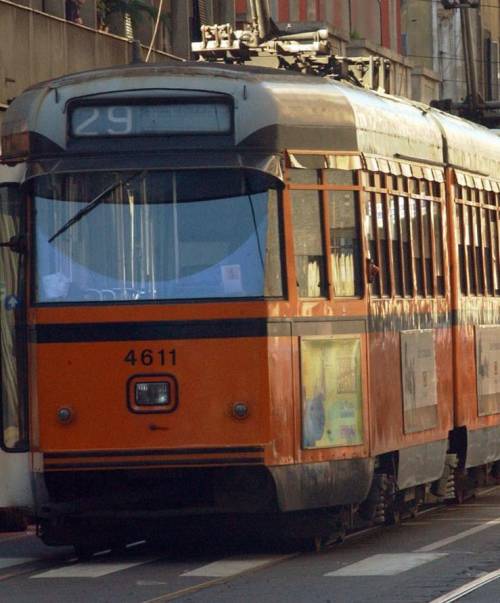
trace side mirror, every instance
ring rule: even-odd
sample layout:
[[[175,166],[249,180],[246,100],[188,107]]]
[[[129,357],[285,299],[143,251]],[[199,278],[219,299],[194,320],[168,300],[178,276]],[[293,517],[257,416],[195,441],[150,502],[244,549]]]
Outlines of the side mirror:
[[[26,240],[24,236],[20,235],[12,236],[8,242],[0,242],[0,247],[5,247],[16,253],[22,254],[26,253]]]

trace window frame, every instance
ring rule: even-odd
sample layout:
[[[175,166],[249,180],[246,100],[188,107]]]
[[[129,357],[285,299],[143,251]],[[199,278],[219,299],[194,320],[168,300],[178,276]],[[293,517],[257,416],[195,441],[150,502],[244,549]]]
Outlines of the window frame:
[[[380,292],[371,295],[376,299],[442,298],[447,296],[448,289],[446,276],[445,259],[446,240],[441,236],[441,257],[444,282],[442,292],[437,282],[437,266],[438,256],[436,252],[436,227],[434,217],[435,206],[438,206],[442,225],[446,225],[446,202],[444,181],[429,181],[421,177],[401,175],[397,176],[380,172],[366,171],[364,177],[365,204],[371,204],[372,221],[377,219],[373,215],[374,200],[381,198],[386,225],[390,276],[389,279],[391,288],[388,296],[382,293],[383,276],[380,270],[376,278]],[[393,256],[395,240],[391,236],[389,209],[391,198],[394,198],[397,212],[397,231],[399,238],[400,268],[402,283],[402,295],[396,291],[396,281],[395,272],[397,267]],[[401,198],[405,208],[407,235],[411,257],[409,263],[408,284],[405,277],[406,269],[404,257],[403,228],[400,218],[400,206]],[[422,208],[426,203],[429,236],[430,268],[429,279],[425,269],[424,220]],[[418,230],[418,242],[413,231],[410,206],[413,199],[416,214],[415,218],[415,226]],[[377,256],[376,261],[380,269],[380,246],[375,222],[374,222]],[[421,289],[419,285],[418,276],[419,272],[416,261],[417,244],[421,260]],[[368,242],[368,232],[362,234]]]
[[[37,297],[37,272],[36,268],[38,260],[37,256],[36,233],[36,202],[35,179],[33,179],[27,192],[29,221],[32,226],[28,234],[31,250],[29,255],[31,267],[29,278],[29,306],[35,308],[80,307],[129,306],[166,305],[176,305],[212,303],[238,303],[284,301],[289,299],[289,293],[287,279],[287,270],[284,198],[285,186],[281,185],[274,188],[268,188],[276,193],[277,215],[277,231],[279,248],[280,274],[282,294],[278,296],[271,295],[231,297],[200,297],[145,299],[107,300],[55,301],[40,301]],[[146,168],[149,172],[164,171],[179,171],[176,169],[166,168],[162,170],[155,168]],[[266,260],[264,260],[264,293],[266,285],[266,276],[265,272]],[[87,173],[87,170],[75,173]],[[243,171],[248,168],[237,168]],[[65,175],[61,173],[57,176]]]
[[[457,258],[460,246],[464,249],[465,259],[463,266],[459,260],[458,265],[459,289],[461,297],[474,297],[478,298],[495,297],[500,297],[500,201],[500,193],[493,190],[484,190],[471,186],[473,180],[467,176],[466,181],[454,172],[453,198],[455,210]],[[472,270],[468,257],[466,241],[466,222],[468,226],[472,256]],[[460,283],[467,284],[465,292]],[[494,215],[496,215],[496,224],[492,224]]]
[[[295,265],[297,296],[299,300],[327,300],[331,299],[331,276],[328,265],[327,257],[328,241],[326,238],[325,209],[324,204],[324,197],[323,193],[310,185],[309,188],[298,187],[289,190],[291,218],[291,226],[293,249],[293,254]],[[318,203],[320,224],[319,225],[323,263],[323,269],[322,269],[324,280],[320,287],[320,291],[324,291],[324,295],[314,296],[305,296],[300,294],[299,275],[297,269],[297,257],[295,242],[295,228],[293,215],[294,211],[293,207],[294,201],[293,196],[296,191],[304,191],[320,193],[314,196]]]
[[[353,184],[347,185],[326,183],[326,175],[328,171],[339,168],[308,168],[296,168],[288,161],[286,165],[286,172],[285,177],[291,205],[293,192],[299,190],[319,191],[324,249],[326,284],[326,297],[304,297],[300,295],[297,287],[297,295],[299,300],[322,300],[322,301],[363,299],[366,292],[363,264],[364,250],[364,238],[362,222],[361,195],[363,188],[361,181],[361,170],[355,169],[339,170],[353,174]],[[335,292],[335,285],[333,275],[333,267],[330,258],[332,242],[330,231],[332,223],[329,208],[329,195],[330,191],[345,191],[354,193],[355,216],[357,221],[357,230],[359,245],[359,279],[360,289],[359,294],[352,296],[337,296]],[[305,183],[291,182],[290,172],[298,172],[302,171],[316,171],[316,183]],[[300,150],[300,154],[307,155],[316,158],[320,156],[316,153],[308,153]],[[293,219],[292,221],[292,234],[293,232]],[[295,247],[293,253],[295,259]]]

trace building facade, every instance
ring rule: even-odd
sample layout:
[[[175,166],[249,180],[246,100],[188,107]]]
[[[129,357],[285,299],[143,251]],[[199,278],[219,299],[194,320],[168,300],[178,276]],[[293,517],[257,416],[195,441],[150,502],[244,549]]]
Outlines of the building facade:
[[[384,61],[389,68],[383,86],[377,86],[388,92],[407,97],[411,94],[411,64],[402,53],[401,22],[401,0],[269,0],[272,18],[281,30],[286,29],[288,23],[310,23],[312,29],[319,25],[330,29],[332,46],[336,55],[348,57],[358,60],[376,57]],[[239,27],[251,20],[250,0],[235,0],[236,22]]]
[[[190,42],[198,34],[200,22],[234,22],[234,2],[223,0],[163,0],[161,15],[154,34],[160,0],[143,0],[140,11],[132,0],[37,0],[0,0],[0,120],[10,101],[30,85],[68,73],[113,65],[128,63],[132,57],[132,39],[138,39],[142,45],[144,58],[151,47],[150,62],[169,60],[169,54],[190,57]],[[127,4],[131,7],[127,13]]]
[[[400,43],[400,0],[375,0],[367,2],[366,0],[270,0],[270,5],[273,18],[277,22],[300,21],[325,22],[354,40],[363,39],[397,53],[401,50]],[[243,20],[249,16],[249,9],[247,0],[236,0],[236,11],[238,20]]]
[[[500,0],[492,0],[482,1],[479,8],[446,9],[441,2],[427,2],[420,0],[402,0],[402,39],[405,52],[417,69],[432,70],[439,74],[440,84],[438,98],[456,101],[465,100],[468,94],[467,83],[467,65],[464,53],[464,42],[461,10],[468,10],[470,15],[475,65],[480,96],[485,100],[497,100],[499,96],[499,58]]]
[[[10,101],[26,88],[38,82],[68,73],[130,62],[132,54],[131,40],[124,35],[118,35],[106,29],[99,29],[96,25],[94,12],[88,15],[82,10],[79,23],[65,18],[64,5],[58,0],[41,0],[30,0],[31,6],[0,0],[0,120]],[[155,61],[167,58],[161,47],[163,41],[159,40],[156,44],[157,48],[152,52],[150,60]],[[143,44],[147,39],[145,30],[142,34]],[[114,24],[121,22],[117,17]]]
[[[0,0],[0,119],[10,100],[31,84],[66,73],[129,62],[131,55],[131,39],[139,39],[145,55],[151,46],[151,61],[167,60],[169,53],[184,58],[191,58],[191,42],[199,38],[200,24],[229,23],[241,28],[251,20],[250,0],[162,0],[160,17],[156,25],[160,0],[145,0],[141,3],[124,0]],[[331,42],[336,55],[362,60],[372,57],[383,60],[388,67],[383,89],[388,92],[426,102],[440,98],[463,99],[467,93],[460,10],[445,10],[441,2],[428,0],[269,0],[273,20],[283,29],[289,23],[310,22],[312,27],[327,26],[331,32]],[[478,9],[471,10],[480,91],[485,100],[499,99],[499,76],[500,0],[488,0]]]

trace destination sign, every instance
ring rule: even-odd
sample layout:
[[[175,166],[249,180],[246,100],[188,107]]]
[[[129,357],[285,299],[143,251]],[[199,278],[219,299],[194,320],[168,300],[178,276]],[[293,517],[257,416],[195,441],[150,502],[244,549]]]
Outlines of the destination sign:
[[[132,104],[79,106],[74,108],[70,115],[70,132],[73,137],[134,136],[148,135],[217,134],[231,133],[231,108],[229,104],[222,102],[178,102],[159,104]]]

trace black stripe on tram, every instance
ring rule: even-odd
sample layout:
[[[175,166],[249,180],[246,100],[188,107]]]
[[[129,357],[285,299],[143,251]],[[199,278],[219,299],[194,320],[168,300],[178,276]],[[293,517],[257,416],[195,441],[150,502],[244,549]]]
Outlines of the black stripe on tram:
[[[44,453],[44,459],[84,458],[127,457],[154,456],[197,455],[198,454],[221,454],[225,453],[234,454],[253,453],[264,452],[264,446],[243,446],[239,447],[188,448],[170,449],[122,450],[88,451],[73,451],[51,452]]]
[[[133,461],[127,462],[123,461],[117,462],[109,461],[101,463],[94,462],[84,463],[45,463],[45,470],[66,469],[103,469],[140,467],[145,468],[149,467],[170,466],[176,466],[180,467],[187,466],[203,466],[210,465],[219,466],[251,464],[261,464],[265,461],[263,457],[229,457],[231,458],[209,459],[164,460],[158,461]]]
[[[262,318],[257,319],[236,319],[187,321],[137,322],[61,324],[39,324],[35,326],[30,336],[31,342],[42,343],[57,343],[122,341],[165,340],[196,339],[236,338],[247,337],[265,337],[269,335],[269,320]]]
[[[57,323],[33,325],[30,329],[30,342],[39,344],[60,343],[75,343],[137,341],[213,339],[256,337],[327,335],[332,334],[359,334],[369,332],[394,332],[405,330],[446,328],[466,323],[458,318],[455,311],[434,314],[414,312],[408,315],[397,313],[388,313],[378,316],[267,318],[255,318],[176,321],[86,323],[64,324]],[[480,320],[479,324],[490,324],[491,320]]]

